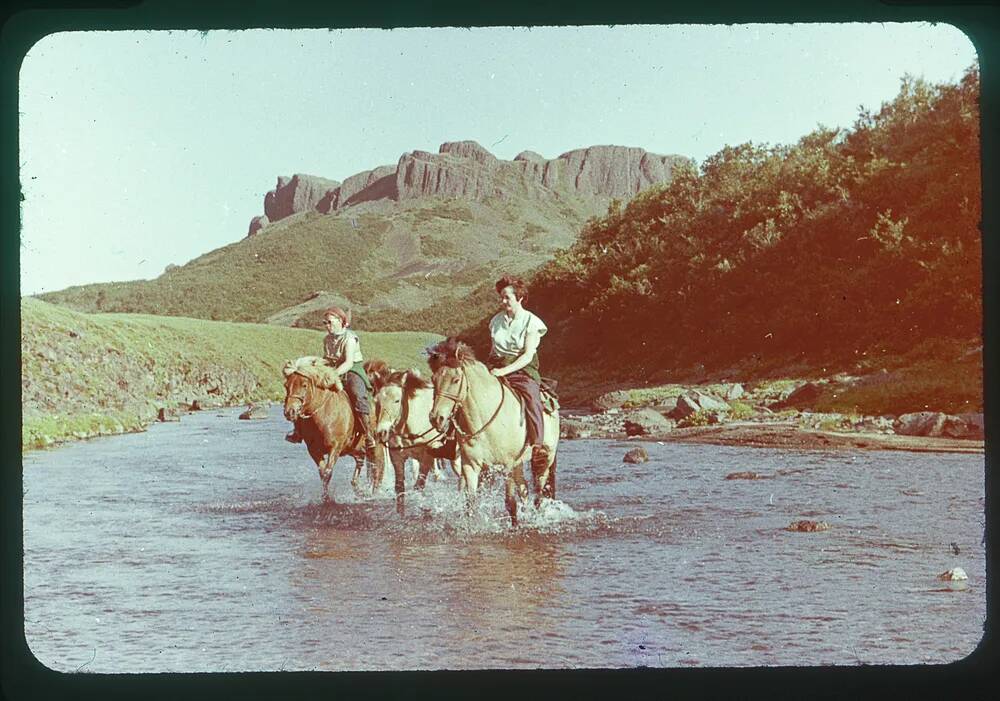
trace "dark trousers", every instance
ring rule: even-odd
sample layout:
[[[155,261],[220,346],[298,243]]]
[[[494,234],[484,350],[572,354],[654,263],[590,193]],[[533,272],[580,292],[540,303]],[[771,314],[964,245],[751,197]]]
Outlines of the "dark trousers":
[[[505,376],[504,378],[513,390],[523,397],[525,410],[527,439],[528,445],[537,445],[542,443],[543,428],[543,415],[539,383],[521,371],[516,371]]]
[[[341,381],[345,390],[348,394],[351,400],[352,408],[357,415],[366,415],[370,413],[370,408],[367,389],[364,380],[357,374],[353,372],[348,372],[341,376]]]

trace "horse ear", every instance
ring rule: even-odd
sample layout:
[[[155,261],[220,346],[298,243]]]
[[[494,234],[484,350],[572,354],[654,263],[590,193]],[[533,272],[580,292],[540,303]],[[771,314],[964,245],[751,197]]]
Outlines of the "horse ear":
[[[282,371],[285,378],[289,377],[294,371],[295,364],[293,360],[288,360],[284,365]]]

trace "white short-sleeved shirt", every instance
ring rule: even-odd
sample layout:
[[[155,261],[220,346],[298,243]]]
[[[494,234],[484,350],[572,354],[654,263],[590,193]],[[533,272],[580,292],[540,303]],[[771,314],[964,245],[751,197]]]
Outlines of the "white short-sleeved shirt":
[[[545,323],[536,315],[529,311],[523,309],[512,319],[508,319],[506,312],[500,312],[493,317],[490,322],[490,331],[495,355],[516,358],[524,352],[526,337],[529,330],[537,332],[539,336],[543,336],[547,330]]]

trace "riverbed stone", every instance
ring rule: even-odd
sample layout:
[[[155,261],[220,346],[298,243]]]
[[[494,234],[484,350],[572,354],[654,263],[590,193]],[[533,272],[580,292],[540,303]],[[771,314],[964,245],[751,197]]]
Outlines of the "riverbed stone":
[[[623,457],[623,462],[635,464],[647,462],[649,458],[646,450],[641,446],[629,450]]]

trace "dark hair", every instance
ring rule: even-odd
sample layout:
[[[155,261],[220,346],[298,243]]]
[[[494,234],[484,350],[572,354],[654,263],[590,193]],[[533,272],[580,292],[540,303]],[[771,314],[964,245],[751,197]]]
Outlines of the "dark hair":
[[[504,275],[496,282],[495,287],[497,294],[501,294],[505,287],[513,287],[515,298],[522,302],[527,300],[528,296],[528,287],[521,278],[511,275]]]
[[[334,316],[340,318],[345,328],[350,325],[351,319],[351,311],[345,311],[338,307],[332,307],[325,310],[323,315],[324,321],[327,317]]]

